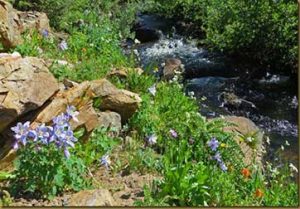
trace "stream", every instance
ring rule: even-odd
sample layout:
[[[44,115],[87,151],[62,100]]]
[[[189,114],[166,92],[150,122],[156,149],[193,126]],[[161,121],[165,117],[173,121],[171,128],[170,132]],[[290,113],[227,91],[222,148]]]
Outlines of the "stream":
[[[143,43],[133,46],[138,54],[142,67],[153,66],[158,66],[162,69],[162,64],[166,58],[176,58],[181,60],[185,68],[185,82],[186,92],[193,91],[199,102],[201,114],[209,118],[216,117],[222,115],[230,115],[243,116],[250,119],[265,132],[265,135],[270,138],[270,143],[265,143],[267,153],[264,158],[279,167],[286,163],[292,163],[298,167],[298,135],[297,116],[298,112],[297,85],[297,81],[292,79],[289,75],[279,74],[274,74],[263,69],[255,70],[251,69],[251,65],[240,63],[236,60],[231,59],[219,53],[213,53],[204,48],[198,47],[196,41],[188,38],[177,31],[178,25],[172,21],[153,15],[140,14],[138,16],[137,38]],[[224,100],[224,95],[233,95],[243,101],[240,106],[234,106]]]

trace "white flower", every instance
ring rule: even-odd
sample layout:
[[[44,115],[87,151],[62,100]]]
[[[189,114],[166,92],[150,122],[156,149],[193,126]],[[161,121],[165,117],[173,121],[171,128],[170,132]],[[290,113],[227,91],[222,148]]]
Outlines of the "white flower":
[[[298,173],[298,169],[291,163],[290,162],[289,166],[292,172],[294,172]]]
[[[150,145],[152,145],[156,144],[157,140],[157,136],[154,134],[152,134],[147,140]]]
[[[289,142],[286,140],[285,143],[286,146],[290,146]]]
[[[148,87],[148,90],[153,96],[155,96],[156,92],[156,84],[152,85],[149,89]]]
[[[192,91],[190,91],[189,93],[188,91],[188,96],[192,97],[196,94]]]
[[[134,43],[136,44],[140,44],[141,43],[138,39],[134,39]]]
[[[284,151],[284,147],[285,146],[281,145],[281,150]]]
[[[246,140],[247,142],[251,143],[254,139],[251,137],[247,137]]]
[[[267,144],[271,145],[270,144],[270,138],[268,136],[266,140]]]

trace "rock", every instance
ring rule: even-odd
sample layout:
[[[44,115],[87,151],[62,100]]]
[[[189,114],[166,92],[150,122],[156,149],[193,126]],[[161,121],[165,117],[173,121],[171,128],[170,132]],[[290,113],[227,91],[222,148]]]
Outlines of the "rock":
[[[42,106],[58,89],[58,83],[54,77],[47,68],[44,61],[38,58],[30,57],[23,58],[16,56],[7,56],[0,58],[0,132],[4,130],[7,126],[21,116]]]
[[[101,126],[106,128],[111,127],[115,128],[118,131],[120,131],[122,127],[121,120],[121,116],[117,113],[109,111],[105,111],[107,112],[101,112],[97,114],[98,116],[98,122]]]
[[[182,73],[183,71],[182,66],[181,68],[182,63],[181,60],[173,58],[168,58],[167,60],[166,58],[165,65],[163,71],[163,79],[168,80],[170,80],[175,76],[176,72]]]
[[[83,127],[88,132],[90,132],[99,125],[98,122],[98,117],[96,112],[93,107],[92,97],[87,95],[92,93],[88,91],[88,87],[87,83],[84,83],[67,90],[62,90],[55,95],[51,100],[47,106],[42,110],[40,112],[36,117],[34,121],[34,125],[42,123],[49,123],[53,117],[65,111],[68,104],[69,105],[74,105],[79,112],[78,118],[78,122],[71,121],[71,125],[74,130],[78,128]]]
[[[84,190],[77,193],[73,195],[72,196],[69,201],[68,206],[86,206],[84,207],[91,206],[115,206],[119,205],[112,196],[110,192],[108,190],[104,189],[100,189],[96,190]]]
[[[22,24],[22,29],[21,33],[27,31],[31,31],[36,30],[40,32],[44,31],[42,30],[47,30],[49,33],[51,30],[49,23],[49,20],[46,14],[41,12],[31,11],[27,11],[25,12],[18,12],[19,17]]]
[[[22,43],[21,31],[22,29],[22,23],[18,15],[17,14],[16,10],[14,10],[11,4],[6,1],[2,0],[0,0],[0,41],[5,48],[9,48],[17,46],[17,45]]]
[[[223,129],[227,132],[232,132],[236,133],[235,139],[238,143],[240,145],[241,149],[245,156],[243,160],[246,165],[251,164],[254,157],[259,166],[262,162],[261,150],[263,138],[263,133],[251,120],[244,117],[231,116],[227,116],[223,119],[227,122],[232,123],[237,125],[235,126],[229,126]],[[239,133],[245,136],[251,136],[255,135],[256,137],[257,142],[255,147],[254,147],[256,150],[256,154],[254,150],[254,149],[250,147],[247,143],[243,142],[241,142],[241,140],[240,136],[238,136]]]
[[[111,70],[107,75],[107,77],[113,77],[115,76],[119,78],[127,78],[129,73],[133,72],[137,74],[137,75],[141,75],[144,71],[140,68],[123,68],[117,69],[115,68]]]
[[[15,150],[11,150],[4,156],[0,156],[0,170],[9,170],[9,171],[13,170],[13,167],[11,162],[15,159],[16,155],[16,151]]]
[[[56,94],[49,103],[37,116],[34,123],[47,123],[51,121],[53,117],[65,111],[67,105],[74,105],[78,109],[79,113],[78,118],[79,122],[75,123],[73,120],[71,124],[73,129],[77,129],[79,127],[84,127],[87,132],[91,132],[94,128],[101,126],[116,125],[117,128],[120,127],[116,113],[100,113],[100,119],[98,113],[94,110],[92,100],[99,97],[101,101],[100,108],[103,111],[113,111],[118,113],[121,115],[122,121],[126,121],[137,109],[141,101],[138,95],[128,91],[118,89],[106,79],[100,79],[102,80],[87,81],[66,90],[62,90]],[[108,121],[104,121],[104,119],[108,119],[108,116],[112,117]]]
[[[100,109],[104,111],[107,110],[115,111],[121,115],[122,121],[123,123],[127,121],[137,110],[139,107],[142,100],[141,99],[138,95],[132,92],[125,90],[119,90],[115,92],[113,92],[102,98],[101,103]]]
[[[142,100],[141,99],[138,94],[125,90],[122,90],[118,89],[106,79],[100,79],[102,80],[98,80],[89,82],[90,88],[91,89],[93,93],[95,98],[101,97],[101,101],[100,110],[104,111],[108,110],[116,112],[120,114],[122,119],[123,123],[127,121],[137,110],[139,107]]]
[[[66,67],[72,69],[74,68],[74,65],[70,63],[65,60],[58,60],[50,59],[46,59],[45,61],[47,65],[48,68],[52,67],[56,68],[55,67],[59,68],[57,67]]]

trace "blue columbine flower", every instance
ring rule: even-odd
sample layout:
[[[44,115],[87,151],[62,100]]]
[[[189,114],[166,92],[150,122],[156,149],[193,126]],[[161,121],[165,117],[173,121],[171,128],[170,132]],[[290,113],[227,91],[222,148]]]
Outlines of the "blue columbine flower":
[[[60,44],[58,46],[60,50],[64,51],[68,49],[68,45],[66,41],[64,40],[62,40]]]
[[[56,126],[64,128],[69,126],[68,120],[69,120],[68,116],[67,118],[66,115],[62,113],[62,114],[59,115],[53,118],[53,122]]]
[[[219,152],[215,152],[217,153],[213,156],[213,159],[220,163],[222,162],[221,156]]]
[[[41,35],[45,38],[48,38],[49,36],[49,31],[47,29],[43,29],[41,33],[43,34]]]
[[[21,142],[24,145],[26,145],[28,136],[30,129],[29,131],[30,126],[30,122],[28,121],[23,124],[19,122],[16,126],[11,128],[11,129],[15,134],[14,136],[17,141],[17,142]]]
[[[215,150],[219,147],[219,143],[217,139],[216,138],[212,138],[209,142],[208,140],[208,145],[211,149],[213,151],[217,151]]]
[[[18,149],[20,141],[24,145],[26,145],[28,139],[32,138],[34,142],[42,142],[42,144],[48,144],[53,143],[58,147],[56,148],[64,149],[64,154],[66,158],[70,158],[70,153],[68,149],[70,147],[74,148],[75,146],[74,142],[78,141],[74,135],[73,131],[72,131],[70,126],[69,121],[72,118],[76,120],[76,116],[78,113],[74,107],[67,106],[67,112],[59,115],[53,118],[53,126],[47,126],[44,124],[39,125],[35,130],[30,129],[30,123],[29,121],[23,124],[19,123],[14,127],[10,128],[15,134],[16,143],[13,146],[14,149]],[[42,145],[37,143],[37,144],[37,151]]]
[[[173,138],[177,138],[178,136],[177,132],[173,129],[170,129],[169,134],[170,132],[170,134]]]
[[[64,150],[64,154],[67,159],[70,157],[70,153],[68,149],[66,147]]]
[[[223,162],[219,163],[219,164],[222,171],[227,171],[228,168],[227,167],[224,162]]]
[[[107,154],[103,156],[102,156],[100,160],[101,165],[103,165],[108,169],[110,164],[109,159],[109,155]]]
[[[58,147],[60,147],[64,145],[64,140],[66,136],[66,132],[64,127],[56,126],[55,126],[53,130],[52,136],[51,136],[49,141],[51,142],[55,142]]]
[[[43,144],[47,144],[49,143],[49,139],[51,131],[52,131],[52,127],[45,126],[45,124],[42,124],[35,129],[36,135],[34,139],[34,141],[37,141],[39,139]]]
[[[66,146],[70,146],[74,148],[75,144],[74,146],[74,142],[78,141],[77,140],[74,136],[73,131],[71,130],[69,130],[65,132],[64,145]]]
[[[73,119],[74,121],[78,122],[77,115],[79,115],[79,113],[74,106],[67,106],[66,112],[66,116]]]

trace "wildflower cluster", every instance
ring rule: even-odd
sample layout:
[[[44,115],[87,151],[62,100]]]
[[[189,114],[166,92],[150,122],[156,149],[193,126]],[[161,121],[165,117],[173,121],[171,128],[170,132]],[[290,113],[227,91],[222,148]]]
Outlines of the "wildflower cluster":
[[[217,147],[218,149],[220,143],[219,142],[216,138],[213,138],[207,143],[208,145],[211,149],[211,150],[215,152],[215,155],[213,157],[214,160],[216,160],[220,167],[222,171],[227,171],[228,169],[224,162],[223,161],[221,155],[217,150]]]
[[[19,123],[14,127],[10,129],[15,133],[14,136],[16,140],[14,145],[14,149],[18,149],[21,143],[21,145],[25,146],[29,140],[33,141],[38,149],[40,148],[40,145],[48,145],[52,143],[56,145],[58,149],[63,149],[65,157],[68,158],[70,157],[70,153],[68,149],[70,147],[74,148],[74,142],[78,141],[74,136],[73,132],[69,123],[70,119],[77,121],[76,117],[79,113],[76,110],[74,106],[68,106],[66,112],[59,115],[53,118],[53,126],[47,126],[44,124],[39,125],[37,128],[33,129],[30,128],[30,122],[28,121],[23,124]]]

